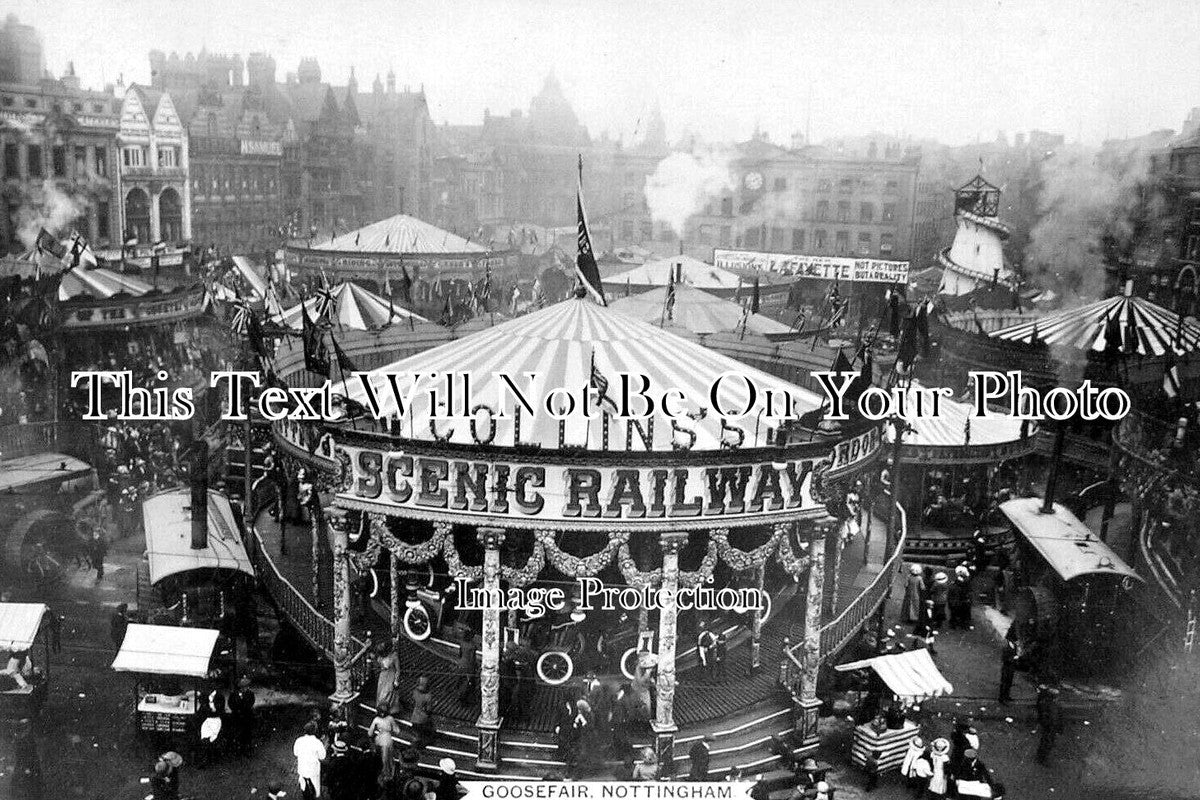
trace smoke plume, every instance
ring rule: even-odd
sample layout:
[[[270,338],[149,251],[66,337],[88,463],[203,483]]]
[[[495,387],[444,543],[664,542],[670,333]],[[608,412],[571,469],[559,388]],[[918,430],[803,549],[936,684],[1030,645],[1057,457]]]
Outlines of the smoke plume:
[[[32,249],[42,228],[57,236],[65,234],[74,221],[85,214],[87,209],[86,199],[73,196],[59,189],[53,181],[47,180],[39,190],[35,190],[18,211],[16,220],[18,237],[26,247]]]
[[[653,219],[668,224],[678,236],[684,237],[686,219],[702,210],[707,203],[722,193],[733,189],[736,181],[730,169],[730,155],[715,149],[696,153],[672,153],[661,161],[653,174],[647,177],[644,190],[646,201]]]
[[[1041,188],[1038,205],[1038,218],[1031,231],[1029,244],[1025,252],[1027,272],[1041,286],[1059,293],[1067,305],[1078,305],[1100,298],[1106,282],[1102,245],[1106,235],[1125,242],[1133,235],[1138,218],[1146,213],[1145,198],[1150,166],[1149,153],[1140,144],[1131,142],[1126,145],[1108,145],[1104,152],[1076,145],[1062,148],[1040,165]]]

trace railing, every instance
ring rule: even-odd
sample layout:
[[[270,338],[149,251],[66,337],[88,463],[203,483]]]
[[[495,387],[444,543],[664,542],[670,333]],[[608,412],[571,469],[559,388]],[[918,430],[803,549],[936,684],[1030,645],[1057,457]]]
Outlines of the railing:
[[[61,452],[92,463],[95,459],[98,426],[83,422],[61,422],[47,421],[4,426],[0,431],[0,459],[8,459],[48,452]]]
[[[256,524],[251,526],[250,531],[253,541],[250,556],[260,580],[280,612],[295,629],[315,648],[331,661],[335,659],[333,621],[316,609],[307,599],[279,570],[266,548]],[[353,685],[360,686],[368,679],[370,671],[370,661],[364,657],[371,644],[355,637],[351,637],[356,653],[351,660],[350,666]]]
[[[883,604],[903,556],[907,532],[906,514],[902,506],[896,503],[899,525],[898,535],[893,544],[893,550],[874,580],[836,617],[820,628],[820,657],[825,662],[836,656]],[[799,682],[804,670],[804,642],[800,641],[785,651],[780,666],[780,683],[795,696],[799,696]]]

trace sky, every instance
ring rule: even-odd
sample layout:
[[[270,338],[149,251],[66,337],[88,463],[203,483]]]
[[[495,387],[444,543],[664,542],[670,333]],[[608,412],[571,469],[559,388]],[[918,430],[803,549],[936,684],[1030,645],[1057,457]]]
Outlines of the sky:
[[[323,0],[5,0],[6,7],[42,31],[48,67],[57,75],[71,59],[85,86],[98,87],[117,80],[149,82],[148,51],[270,52],[279,64],[279,80],[305,56],[317,56],[324,80],[344,85],[353,64],[361,87],[393,68],[400,88],[424,86],[434,121],[468,124],[527,105],[552,70],[590,133],[637,139],[656,100],[661,104],[670,139],[691,135],[710,140],[746,139],[757,127],[785,144],[794,132],[809,131],[813,140],[867,133],[899,134],[957,145],[994,139],[998,133],[1042,129],[1091,143],[1167,128],[1178,129],[1200,95],[1193,71],[1200,62],[1200,3],[1190,0],[722,0]]]

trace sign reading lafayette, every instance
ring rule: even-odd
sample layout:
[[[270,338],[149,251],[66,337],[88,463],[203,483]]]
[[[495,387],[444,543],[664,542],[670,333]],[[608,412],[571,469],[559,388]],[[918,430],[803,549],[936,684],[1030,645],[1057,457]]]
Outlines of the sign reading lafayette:
[[[396,508],[484,517],[523,518],[547,522],[598,519],[653,522],[657,520],[711,517],[768,518],[821,507],[821,484],[831,458],[787,458],[759,463],[707,466],[581,466],[553,463],[541,464],[449,458],[336,444],[333,451],[341,466],[340,498]]]
[[[806,278],[855,282],[908,283],[909,262],[873,259],[783,254],[716,249],[714,253],[714,265],[718,268],[735,270],[748,269],[781,273]]]

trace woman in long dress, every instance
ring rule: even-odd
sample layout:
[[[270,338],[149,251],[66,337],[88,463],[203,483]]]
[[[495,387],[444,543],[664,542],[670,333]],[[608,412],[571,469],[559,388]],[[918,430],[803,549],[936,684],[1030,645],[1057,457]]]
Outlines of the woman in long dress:
[[[367,732],[372,741],[373,748],[381,761],[381,769],[380,776],[381,782],[390,781],[394,773],[394,761],[392,756],[394,740],[393,736],[399,732],[399,727],[390,707],[381,707],[369,727]]]
[[[378,714],[391,709],[396,702],[396,688],[399,677],[399,661],[396,649],[392,647],[380,653],[377,657],[378,674],[375,703],[375,707]]]

